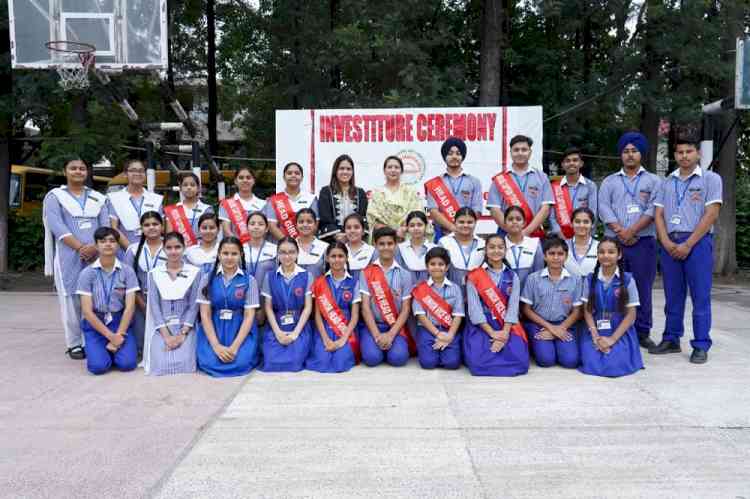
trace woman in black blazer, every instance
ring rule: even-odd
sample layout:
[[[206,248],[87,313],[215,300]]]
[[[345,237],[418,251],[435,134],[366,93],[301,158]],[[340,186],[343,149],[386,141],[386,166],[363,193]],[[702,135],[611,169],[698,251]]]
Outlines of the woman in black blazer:
[[[319,238],[325,240],[346,242],[343,226],[343,221],[350,213],[358,213],[365,221],[365,230],[367,231],[366,215],[368,203],[366,192],[361,188],[355,186],[354,162],[349,155],[340,155],[334,162],[331,177],[330,184],[322,188],[318,196],[319,220]]]

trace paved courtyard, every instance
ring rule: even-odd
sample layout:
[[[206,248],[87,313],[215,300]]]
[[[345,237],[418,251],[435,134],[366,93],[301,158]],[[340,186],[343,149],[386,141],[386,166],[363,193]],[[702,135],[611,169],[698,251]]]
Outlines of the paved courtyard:
[[[405,369],[360,367],[342,375],[254,373],[245,378],[216,380],[199,374],[151,379],[139,372],[96,377],[86,374],[84,364],[66,359],[54,295],[47,293],[0,293],[0,493],[0,497],[163,497],[283,497],[498,497],[599,497],[750,498],[750,289],[726,285],[714,289],[714,346],[706,366],[688,364],[689,346],[683,341],[683,354],[655,357],[645,354],[646,369],[636,375],[616,380],[596,378],[557,368],[532,368],[528,375],[512,379],[472,378],[465,369],[455,372],[421,370],[413,359]],[[661,291],[656,291],[656,332],[663,326]]]

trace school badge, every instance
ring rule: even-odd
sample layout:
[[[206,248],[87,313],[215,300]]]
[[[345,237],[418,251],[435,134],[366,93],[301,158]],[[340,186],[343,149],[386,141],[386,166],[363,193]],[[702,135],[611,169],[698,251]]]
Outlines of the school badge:
[[[343,300],[348,302],[352,300],[352,292],[347,290],[343,292],[342,295]]]
[[[245,288],[235,289],[234,297],[239,300],[244,298],[245,294]]]
[[[408,149],[397,152],[397,156],[402,160],[404,167],[404,171],[402,177],[402,182],[409,184],[415,184],[422,181],[426,171],[426,162],[423,156],[415,150]]]
[[[294,296],[301,297],[304,295],[304,290],[302,287],[298,287],[294,289],[294,293],[296,295]]]

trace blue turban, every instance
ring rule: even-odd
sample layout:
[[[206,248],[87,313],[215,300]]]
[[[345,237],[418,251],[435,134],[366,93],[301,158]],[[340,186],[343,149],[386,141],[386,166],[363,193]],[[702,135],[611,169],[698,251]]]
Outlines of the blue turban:
[[[649,143],[645,136],[639,132],[627,132],[620,137],[617,146],[619,156],[628,145],[632,145],[638,149],[644,159],[649,152]]]
[[[444,160],[447,156],[450,149],[454,146],[458,148],[461,154],[463,160],[465,160],[467,151],[466,145],[464,141],[458,138],[454,137],[450,137],[441,145],[441,154]]]

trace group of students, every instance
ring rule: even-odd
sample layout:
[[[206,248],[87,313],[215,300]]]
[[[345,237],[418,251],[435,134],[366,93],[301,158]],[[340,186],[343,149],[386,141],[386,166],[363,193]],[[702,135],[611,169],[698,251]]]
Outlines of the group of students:
[[[354,163],[348,156],[337,159],[331,182],[318,197],[301,190],[303,168],[295,162],[284,167],[285,190],[264,201],[253,195],[254,174],[244,167],[235,174],[236,195],[221,201],[218,212],[199,200],[200,180],[190,172],[180,179],[181,202],[162,208],[162,197],[145,189],[145,167],[139,160],[127,162],[128,188],[106,196],[86,188],[87,166],[75,159],[64,165],[68,184],[49,192],[44,203],[46,270],[54,274],[70,358],[87,360],[88,371],[100,375],[114,366],[122,370],[135,369],[141,351],[145,373],[157,375],[201,371],[214,376],[242,376],[257,367],[264,371],[346,372],[357,363],[403,365],[416,354],[422,367],[455,369],[464,363],[473,375],[512,376],[528,372],[530,357],[542,368],[557,364],[589,374],[612,377],[630,374],[643,367],[639,344],[655,354],[679,352],[687,287],[693,301],[693,363],[705,362],[710,344],[711,231],[721,203],[721,179],[715,173],[700,170],[697,143],[678,140],[675,157],[680,168],[663,181],[640,166],[648,147],[642,135],[631,131],[619,140],[623,170],[606,178],[597,194],[596,184],[580,175],[581,151],[569,150],[561,162],[567,176],[552,184],[542,172],[529,168],[532,140],[521,135],[510,140],[512,168],[494,177],[487,206],[500,231],[483,239],[474,232],[482,209],[481,182],[461,170],[467,145],[452,137],[441,147],[448,171],[425,183],[426,209],[410,210],[394,228],[368,218],[367,198],[354,183]],[[656,263],[655,232],[659,236],[666,295],[666,327],[661,344],[651,342],[651,293]],[[593,236],[599,217],[607,228],[601,242]],[[542,232],[550,211],[551,235]],[[387,177],[393,156],[383,165]]]

